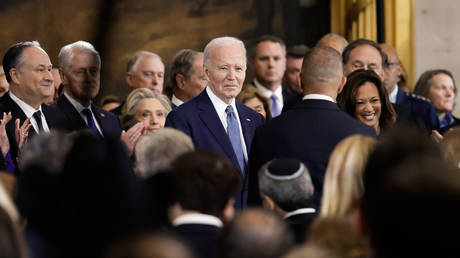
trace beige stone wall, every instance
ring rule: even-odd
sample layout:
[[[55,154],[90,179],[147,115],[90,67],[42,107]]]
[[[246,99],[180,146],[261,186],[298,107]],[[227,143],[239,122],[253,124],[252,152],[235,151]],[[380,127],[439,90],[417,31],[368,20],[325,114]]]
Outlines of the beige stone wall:
[[[443,68],[451,71],[456,79],[458,88],[460,84],[460,1],[452,0],[415,0],[415,70],[417,79],[425,71],[429,69]],[[456,102],[457,104],[453,114],[460,118],[460,94],[458,94]]]

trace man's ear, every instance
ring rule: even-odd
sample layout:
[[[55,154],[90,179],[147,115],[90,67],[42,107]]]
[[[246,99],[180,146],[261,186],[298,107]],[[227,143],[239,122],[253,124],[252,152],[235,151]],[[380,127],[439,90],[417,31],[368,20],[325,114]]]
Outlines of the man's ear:
[[[16,68],[11,68],[9,71],[10,76],[12,81],[16,84],[19,84],[19,80],[20,74],[19,70]]]
[[[181,89],[184,89],[185,81],[185,77],[181,74],[177,74],[175,78],[177,87]]]
[[[133,76],[131,72],[126,72],[125,76],[125,80],[128,85],[132,90],[133,88]]]
[[[342,91],[346,83],[347,79],[347,78],[346,76],[342,76],[342,77],[339,88],[338,88],[337,92],[339,95]]]
[[[64,74],[63,69],[62,71],[60,67],[59,69],[59,74],[63,85],[68,85],[68,83],[67,76]]]
[[[230,198],[227,203],[222,213],[221,218],[224,224],[228,224],[229,223],[233,220],[235,214],[235,210],[234,205],[235,201],[234,198]]]
[[[264,208],[271,211],[275,211],[276,205],[274,201],[268,196],[267,195],[263,195],[262,197],[263,205]]]

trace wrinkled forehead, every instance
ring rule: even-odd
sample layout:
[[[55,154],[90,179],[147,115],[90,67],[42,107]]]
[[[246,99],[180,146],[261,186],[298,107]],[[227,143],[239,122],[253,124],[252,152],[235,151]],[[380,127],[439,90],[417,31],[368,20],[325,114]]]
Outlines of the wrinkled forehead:
[[[210,60],[212,64],[216,65],[221,64],[242,65],[246,66],[246,59],[245,52],[242,46],[237,44],[233,45],[223,46],[218,46],[212,49],[211,51]]]
[[[141,57],[136,68],[137,71],[148,70],[159,71],[163,72],[165,68],[165,67],[162,61],[158,58],[154,56],[149,55],[145,55]]]
[[[368,45],[361,45],[351,50],[350,55],[348,62],[349,63],[356,62],[358,61],[364,64],[370,64],[372,63],[380,65],[382,64],[382,57],[380,53],[377,49],[372,46]]]

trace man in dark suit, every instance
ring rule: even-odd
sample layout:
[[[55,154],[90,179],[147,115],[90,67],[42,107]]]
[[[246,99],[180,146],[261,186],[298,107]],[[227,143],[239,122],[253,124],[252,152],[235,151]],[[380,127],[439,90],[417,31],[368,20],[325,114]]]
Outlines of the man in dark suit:
[[[285,89],[283,89],[282,83],[284,74],[286,69],[286,47],[284,43],[280,38],[273,36],[267,36],[269,35],[258,38],[252,47],[250,53],[250,62],[255,74],[255,77],[253,82],[254,86],[260,90],[270,101],[272,117],[275,117],[279,115],[286,104],[287,100],[295,95],[289,92]]]
[[[295,159],[289,158],[281,158],[270,161],[259,170],[258,175],[258,179],[260,191],[265,208],[274,212],[283,217],[290,227],[294,235],[294,239],[297,244],[302,244],[305,240],[309,231],[310,226],[317,215],[316,210],[312,208],[313,196],[313,187],[310,175],[305,165]]]
[[[244,81],[246,68],[246,52],[243,42],[233,37],[224,37],[214,39],[206,45],[204,52],[204,69],[209,81],[207,88],[199,95],[170,112],[166,120],[166,125],[180,130],[189,135],[192,139],[196,148],[208,148],[216,150],[223,154],[238,166],[246,181],[248,174],[247,165],[248,155],[255,129],[264,122],[262,116],[235,100],[241,89]],[[236,207],[241,208],[245,207],[247,196],[247,184],[244,183],[240,193],[236,198]]]
[[[184,154],[174,161],[171,166],[171,171],[175,184],[174,192],[175,200],[170,212],[173,226],[173,231],[196,253],[198,258],[210,258],[215,257],[215,252],[217,241],[220,236],[223,225],[233,219],[234,207],[233,195],[238,192],[242,182],[242,177],[236,166],[218,152],[207,150],[198,150],[200,151],[191,152]]]
[[[0,114],[11,112],[12,118],[15,123],[11,123],[7,124],[6,129],[10,145],[10,151],[13,161],[17,162],[18,152],[18,146],[16,142],[16,131],[27,134],[27,131],[19,130],[19,124],[23,124],[29,117],[32,126],[28,133],[29,137],[42,132],[48,132],[52,129],[60,129],[67,130],[67,126],[63,121],[63,115],[58,109],[42,105],[46,98],[52,94],[53,78],[51,73],[52,65],[47,54],[36,40],[31,42],[20,42],[10,47],[5,54],[3,58],[3,66],[7,80],[10,85],[10,91],[4,98],[3,102],[0,106]]]
[[[264,125],[257,129],[253,142],[250,154],[250,166],[251,176],[249,186],[250,194],[248,203],[254,205],[261,204],[257,184],[257,175],[254,171],[258,171],[263,164],[272,159],[282,157],[296,158],[304,163],[310,172],[315,190],[314,197],[315,207],[319,207],[324,179],[325,170],[330,154],[337,143],[349,135],[362,134],[375,137],[375,130],[359,122],[339,109],[335,102],[337,95],[344,86],[346,79],[343,75],[342,58],[336,50],[328,47],[315,47],[305,56],[302,67],[301,80],[305,95],[302,101],[290,110],[279,117],[269,121]]]
[[[171,102],[172,108],[174,108],[193,98],[203,91],[207,84],[207,79],[203,69],[203,53],[188,49],[184,49],[179,51],[173,59],[170,71],[170,80],[172,93]]]
[[[59,55],[59,64],[64,92],[59,98],[56,105],[65,115],[68,123],[72,130],[77,130],[89,128],[94,134],[100,137],[112,137],[119,138],[122,131],[121,123],[115,115],[96,106],[92,102],[99,92],[100,88],[100,72],[101,62],[99,54],[90,43],[83,41],[77,41],[61,48]]]

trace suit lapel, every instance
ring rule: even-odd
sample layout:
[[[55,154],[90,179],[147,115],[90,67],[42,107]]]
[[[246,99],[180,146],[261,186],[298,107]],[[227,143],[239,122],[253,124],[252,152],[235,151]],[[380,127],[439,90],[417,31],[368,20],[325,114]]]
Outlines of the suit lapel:
[[[78,112],[71,103],[65,96],[63,93],[58,100],[57,106],[58,106],[66,116],[69,121],[70,125],[71,123],[72,130],[77,130],[87,128],[86,124]]]
[[[91,103],[91,108],[96,119],[104,135],[110,130],[110,124],[109,124],[107,119],[104,118],[106,118],[104,113],[99,110],[99,108],[92,104]]]
[[[197,108],[199,111],[199,116],[202,121],[206,126],[215,139],[216,142],[220,144],[222,148],[228,157],[233,157],[232,160],[237,163],[237,159],[233,150],[231,143],[227,134],[209,97],[204,90],[199,97],[199,101],[197,103]]]
[[[250,133],[254,131],[249,129],[253,126],[253,122],[248,113],[246,112],[245,111],[241,105],[244,105],[236,101],[236,105],[238,114],[240,121],[240,125],[241,125],[247,153],[249,153],[252,137]]]

